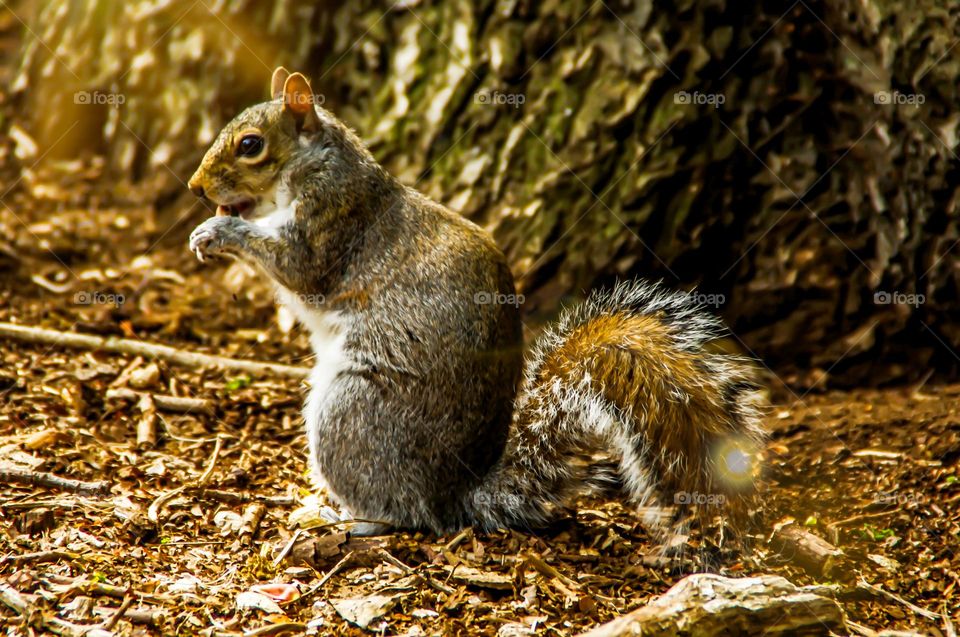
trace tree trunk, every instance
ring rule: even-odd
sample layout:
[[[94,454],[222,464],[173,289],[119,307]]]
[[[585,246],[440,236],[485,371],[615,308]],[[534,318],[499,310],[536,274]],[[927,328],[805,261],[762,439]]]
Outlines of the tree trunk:
[[[328,108],[357,128],[380,160],[398,176],[489,228],[509,255],[532,317],[546,318],[565,300],[619,277],[644,276],[687,288],[697,284],[701,298],[724,315],[740,342],[792,382],[803,384],[798,369],[823,370],[812,377],[840,383],[915,377],[931,365],[950,375],[958,371],[958,281],[957,162],[958,10],[933,1],[831,0],[747,4],[716,0],[705,2],[468,0],[328,3],[252,0],[158,0],[152,3],[41,1],[15,86],[32,119],[20,124],[40,141],[69,156],[82,149],[105,155],[110,180],[127,180],[162,203],[176,194],[219,127],[242,106],[264,98],[270,70],[279,63],[308,72]],[[76,90],[90,93],[87,103],[74,104]]]

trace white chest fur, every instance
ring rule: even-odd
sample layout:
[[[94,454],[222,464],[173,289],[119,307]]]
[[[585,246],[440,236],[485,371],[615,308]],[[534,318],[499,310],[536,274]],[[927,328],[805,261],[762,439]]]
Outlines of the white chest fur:
[[[322,299],[300,295],[280,286],[277,291],[278,298],[310,332],[310,342],[316,358],[309,380],[310,388],[304,408],[304,415],[309,447],[309,456],[312,475],[317,487],[323,486],[324,481],[316,462],[318,450],[318,432],[326,405],[333,396],[337,375],[350,367],[350,361],[344,349],[346,334],[346,321],[340,313],[321,310],[317,307],[322,304]]]
[[[290,193],[285,189],[277,188],[271,196],[264,197],[259,206],[257,218],[253,220],[254,224],[271,234],[277,233],[281,228],[294,220],[297,202],[291,198]]]

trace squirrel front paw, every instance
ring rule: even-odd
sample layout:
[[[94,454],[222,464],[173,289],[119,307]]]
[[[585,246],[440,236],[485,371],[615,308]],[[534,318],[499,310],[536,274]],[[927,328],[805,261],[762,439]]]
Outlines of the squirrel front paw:
[[[236,217],[228,216],[216,216],[203,221],[191,234],[189,240],[189,249],[196,254],[199,261],[204,262],[207,257],[224,255],[232,253],[239,244],[241,236],[240,227],[245,221]]]

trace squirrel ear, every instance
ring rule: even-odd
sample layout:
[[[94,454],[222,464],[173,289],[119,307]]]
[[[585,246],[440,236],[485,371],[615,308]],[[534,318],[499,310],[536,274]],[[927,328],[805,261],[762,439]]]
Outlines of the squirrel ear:
[[[306,77],[297,71],[286,78],[282,90],[284,110],[291,113],[297,121],[298,130],[316,130],[319,126],[319,119],[314,108],[315,100],[312,90]]]
[[[278,66],[273,72],[271,80],[270,91],[271,99],[277,99],[281,97],[283,93],[284,84],[290,73],[284,66]]]

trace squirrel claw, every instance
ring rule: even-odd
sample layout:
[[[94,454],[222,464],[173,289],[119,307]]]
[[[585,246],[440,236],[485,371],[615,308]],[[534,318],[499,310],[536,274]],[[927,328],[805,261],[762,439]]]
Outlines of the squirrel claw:
[[[205,262],[207,257],[223,254],[228,251],[228,246],[233,244],[234,236],[234,230],[231,224],[236,219],[232,217],[212,217],[199,225],[191,234],[189,240],[189,249],[195,253],[200,262]]]

